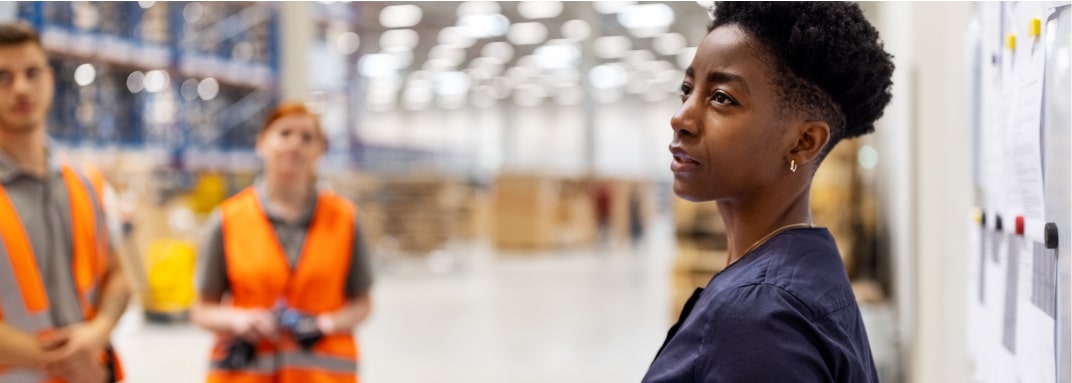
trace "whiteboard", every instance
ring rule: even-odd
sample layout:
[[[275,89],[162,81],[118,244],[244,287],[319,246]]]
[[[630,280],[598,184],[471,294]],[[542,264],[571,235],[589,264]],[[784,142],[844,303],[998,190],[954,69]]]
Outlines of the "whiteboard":
[[[967,63],[967,72],[972,77],[973,175],[979,207],[968,224],[969,240],[967,295],[967,350],[975,368],[973,382],[1070,382],[1070,287],[1069,249],[1072,208],[1072,165],[1070,124],[1069,45],[1070,27],[1069,3],[1002,2],[981,4],[977,22],[967,36],[966,47],[974,59]]]

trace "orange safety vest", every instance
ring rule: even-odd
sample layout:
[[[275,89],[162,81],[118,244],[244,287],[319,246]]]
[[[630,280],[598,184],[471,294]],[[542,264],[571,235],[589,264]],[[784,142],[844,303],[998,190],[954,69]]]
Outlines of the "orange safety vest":
[[[20,330],[40,336],[55,329],[49,309],[49,299],[29,239],[13,205],[2,185],[0,185],[0,322]],[[68,193],[71,210],[73,254],[72,273],[83,311],[83,317],[87,321],[94,317],[101,280],[107,270],[108,250],[107,230],[102,207],[103,179],[96,170],[86,167],[81,175],[69,166],[63,164],[61,171]],[[0,367],[0,382],[63,383],[34,370]],[[112,358],[116,371],[117,382],[122,379],[122,372],[117,359],[111,354],[102,354],[102,361]]]
[[[346,304],[345,289],[346,279],[352,260],[352,247],[354,243],[356,208],[347,200],[328,192],[320,192],[316,202],[316,208],[306,235],[302,254],[293,271],[267,216],[258,199],[254,189],[250,188],[221,203],[223,240],[227,272],[231,290],[230,305],[234,308],[271,310],[282,297],[291,308],[313,315],[335,312]],[[358,346],[352,334],[327,334],[309,351],[305,351],[290,337],[284,335],[278,343],[266,340],[257,345],[254,357],[248,367],[240,370],[229,370],[219,367],[226,355],[229,339],[220,338],[213,349],[211,366],[207,381],[213,383],[357,383]]]

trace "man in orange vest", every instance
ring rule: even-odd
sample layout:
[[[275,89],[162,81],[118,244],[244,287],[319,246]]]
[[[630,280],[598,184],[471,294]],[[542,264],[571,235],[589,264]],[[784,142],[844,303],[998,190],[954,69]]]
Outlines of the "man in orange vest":
[[[54,77],[38,35],[33,29],[17,24],[0,24],[0,382],[96,383],[121,381],[117,360],[109,345],[110,334],[127,306],[129,290],[108,240],[101,200],[103,181],[94,170],[77,168],[61,161],[49,151],[45,117],[53,99]]]

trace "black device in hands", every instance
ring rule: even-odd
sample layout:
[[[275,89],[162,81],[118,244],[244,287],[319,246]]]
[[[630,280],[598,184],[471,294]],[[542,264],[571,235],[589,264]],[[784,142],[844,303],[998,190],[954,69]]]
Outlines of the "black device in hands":
[[[247,367],[253,360],[255,353],[255,345],[247,341],[239,339],[235,339],[228,347],[226,356],[222,362],[221,367],[228,370],[238,370]]]
[[[311,350],[313,346],[323,338],[323,333],[319,330],[315,316],[306,314],[288,307],[280,306],[275,311],[276,321],[280,328],[290,333],[301,348],[305,351]],[[251,364],[255,356],[255,344],[236,338],[228,347],[226,355],[220,366],[225,369],[232,370],[242,369]]]
[[[308,351],[318,342],[323,338],[323,334],[318,327],[316,317],[287,307],[280,307],[276,312],[277,322],[281,328],[291,333],[296,342],[300,345],[303,350]]]

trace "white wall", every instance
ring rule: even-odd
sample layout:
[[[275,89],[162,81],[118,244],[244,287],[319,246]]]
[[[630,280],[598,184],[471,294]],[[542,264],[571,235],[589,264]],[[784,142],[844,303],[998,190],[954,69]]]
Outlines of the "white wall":
[[[897,271],[895,297],[901,311],[902,340],[908,382],[967,382],[971,373],[964,341],[966,259],[966,232],[962,228],[972,201],[969,101],[965,71],[964,38],[977,7],[971,3],[882,3],[879,8],[879,28],[897,65],[894,100],[878,130],[877,141],[883,160],[879,189],[888,191],[882,197],[891,248]]]

